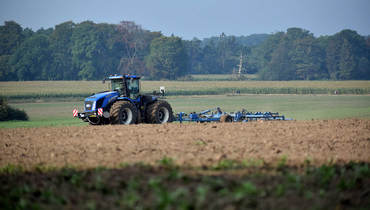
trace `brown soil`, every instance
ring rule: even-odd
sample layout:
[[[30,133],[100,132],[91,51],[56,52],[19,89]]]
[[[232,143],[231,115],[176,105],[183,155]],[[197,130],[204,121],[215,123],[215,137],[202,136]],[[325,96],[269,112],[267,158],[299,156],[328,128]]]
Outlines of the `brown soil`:
[[[248,123],[211,123],[199,124],[195,123],[156,125],[142,124],[136,125],[69,127],[0,129],[0,166],[14,164],[29,168],[39,165],[55,166],[59,167],[70,165],[86,168],[100,166],[115,167],[123,163],[134,163],[138,162],[155,163],[165,157],[173,158],[177,164],[193,166],[212,165],[223,159],[243,160],[262,159],[268,163],[273,163],[283,157],[287,157],[287,163],[292,165],[301,164],[306,160],[310,160],[314,164],[322,164],[332,160],[338,163],[359,162],[370,162],[370,120],[347,119],[347,120],[252,122]]]

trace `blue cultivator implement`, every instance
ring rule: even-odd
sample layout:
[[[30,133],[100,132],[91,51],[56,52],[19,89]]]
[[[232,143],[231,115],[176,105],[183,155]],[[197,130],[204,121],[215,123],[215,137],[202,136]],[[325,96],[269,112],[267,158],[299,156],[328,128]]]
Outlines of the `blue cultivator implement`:
[[[220,108],[216,108],[214,109],[210,109],[202,111],[198,113],[193,112],[189,114],[182,112],[178,113],[176,117],[176,121],[179,121],[181,124],[183,121],[192,122],[244,122],[260,120],[293,120],[287,118],[283,115],[279,115],[279,113],[275,112],[248,112],[245,110],[235,112],[225,113],[227,112],[222,112]]]

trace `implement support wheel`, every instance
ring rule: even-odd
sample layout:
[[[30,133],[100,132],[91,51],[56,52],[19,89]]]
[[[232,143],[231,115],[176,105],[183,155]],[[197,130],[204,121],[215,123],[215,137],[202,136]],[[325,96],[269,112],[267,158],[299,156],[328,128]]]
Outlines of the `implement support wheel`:
[[[226,123],[230,123],[234,121],[233,120],[231,116],[227,114],[226,115],[222,115],[220,118],[220,122]]]

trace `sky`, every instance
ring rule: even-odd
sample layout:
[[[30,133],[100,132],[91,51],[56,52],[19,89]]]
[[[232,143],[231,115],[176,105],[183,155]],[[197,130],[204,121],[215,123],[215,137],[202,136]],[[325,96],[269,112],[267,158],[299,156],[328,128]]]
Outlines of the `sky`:
[[[291,27],[299,27],[311,31],[315,36],[332,35],[344,29],[356,30],[360,35],[370,35],[370,0],[181,0],[60,0],[0,0],[0,25],[4,25],[4,21],[14,20],[24,28],[31,28],[35,31],[41,28],[46,29],[67,21],[78,23],[86,20],[90,20],[96,23],[108,23],[117,24],[122,20],[134,22],[151,31],[160,31],[167,36],[173,34],[184,39],[191,39],[195,37],[201,39],[219,35],[223,32],[227,35],[237,35],[235,36],[263,33],[269,34],[285,30]]]

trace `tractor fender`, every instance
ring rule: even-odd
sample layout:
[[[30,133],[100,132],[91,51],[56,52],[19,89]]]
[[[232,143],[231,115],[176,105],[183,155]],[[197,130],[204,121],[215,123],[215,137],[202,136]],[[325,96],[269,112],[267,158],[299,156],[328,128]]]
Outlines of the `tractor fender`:
[[[137,111],[139,111],[139,107],[136,106],[136,101],[131,99],[127,97],[117,97],[115,101],[112,101],[112,105],[113,104],[118,101],[128,101],[135,107]]]
[[[117,100],[117,96],[112,96],[114,97],[106,98],[105,98],[103,103],[102,106],[102,107],[104,111],[104,116],[105,118],[109,118],[109,114],[106,114],[106,112],[109,113],[111,107],[115,102]]]
[[[104,108],[107,108],[105,109],[109,110],[113,103],[117,101],[118,96],[113,96],[115,97],[110,97],[112,98],[108,99],[106,104]]]
[[[158,98],[154,96],[148,95],[143,95],[141,96],[142,106],[142,110],[141,110],[145,116],[146,111],[148,106],[152,104],[158,100]]]
[[[158,100],[158,98],[154,96],[148,95],[143,95],[141,101],[142,99],[143,103],[148,105],[153,103]]]

